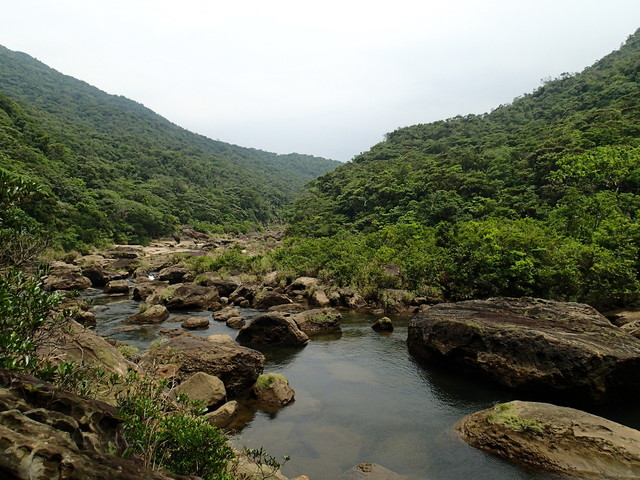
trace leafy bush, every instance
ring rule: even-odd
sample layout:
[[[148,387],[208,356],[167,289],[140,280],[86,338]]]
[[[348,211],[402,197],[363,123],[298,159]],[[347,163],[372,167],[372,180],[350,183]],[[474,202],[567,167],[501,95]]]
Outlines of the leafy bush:
[[[44,291],[40,279],[36,277],[30,277],[15,269],[7,269],[0,278],[0,367],[18,371],[29,370],[37,367],[37,362],[34,356],[35,347],[34,340],[36,333],[48,320],[53,309],[60,304],[61,299],[57,294]]]
[[[125,435],[129,444],[128,454],[141,458],[145,466],[153,468],[163,467],[177,474],[202,476],[205,480],[232,480],[226,472],[227,466],[234,454],[225,437],[218,428],[209,423],[201,416],[203,409],[200,405],[180,396],[174,402],[165,392],[168,383],[155,381],[147,377],[139,377],[135,372],[131,372],[125,382],[125,387],[118,395],[117,407],[123,418]]]

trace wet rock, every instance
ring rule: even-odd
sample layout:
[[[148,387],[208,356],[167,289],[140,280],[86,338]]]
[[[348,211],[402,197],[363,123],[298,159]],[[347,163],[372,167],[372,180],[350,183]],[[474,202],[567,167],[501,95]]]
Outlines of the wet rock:
[[[640,478],[640,432],[597,416],[574,409],[542,403],[513,401],[505,404],[500,404],[464,418],[456,426],[463,439],[471,445],[515,462],[537,469],[543,469],[582,478],[607,479],[621,479]]]
[[[254,345],[289,346],[302,346],[307,344],[309,340],[308,336],[298,328],[297,324],[290,318],[285,317],[282,313],[276,312],[270,312],[263,315],[256,317],[239,331],[236,341],[241,344],[253,346]]]
[[[526,298],[518,299],[499,298],[485,301],[478,300],[447,304],[439,304],[416,316],[410,323],[407,342],[411,352],[422,359],[438,362],[486,375],[490,379],[509,387],[530,390],[539,394],[581,402],[589,401],[599,403],[640,397],[640,341],[614,325],[588,305]]]
[[[225,401],[226,397],[226,390],[224,384],[218,377],[202,372],[197,372],[188,378],[188,379],[172,389],[176,395],[186,394],[191,401],[195,401],[202,402],[204,406],[208,408],[216,406]]]
[[[160,281],[166,281],[170,284],[182,283],[186,276],[191,274],[190,270],[188,267],[181,265],[172,265],[174,266],[167,267],[161,270],[157,275],[156,279]]]
[[[254,300],[254,308],[261,310],[266,310],[273,306],[285,304],[291,304],[292,302],[287,296],[277,292],[273,291],[263,291],[256,296]]]
[[[210,423],[222,429],[228,427],[234,419],[238,412],[238,401],[231,401],[226,403],[214,411],[206,414],[204,418]]]
[[[212,287],[206,287],[195,285],[185,285],[177,284],[175,287],[171,286],[167,289],[166,296],[167,300],[166,303],[167,309],[172,310],[195,309],[208,309],[215,305],[219,298],[217,290]]]
[[[233,396],[249,391],[262,371],[265,359],[260,352],[234,344],[213,343],[191,334],[184,334],[171,339],[166,343],[144,354],[138,362],[142,367],[153,372],[159,367],[166,365],[177,365],[176,379],[183,380],[194,373],[203,372],[216,376],[222,380],[227,390],[228,394]]]
[[[374,331],[379,332],[393,332],[394,328],[393,324],[390,318],[386,317],[382,317],[375,322],[371,327]]]
[[[104,287],[103,291],[107,294],[129,294],[129,285],[126,280],[112,280],[107,283]]]
[[[230,317],[226,322],[226,326],[230,328],[237,329],[241,329],[244,325],[245,327],[246,321],[241,317]]]
[[[332,333],[341,331],[340,322],[342,316],[339,311],[329,308],[317,309],[309,310],[296,314],[291,317],[301,331],[309,336],[323,334]]]
[[[355,466],[351,469],[344,473],[340,480],[403,480],[407,477],[398,474],[378,464],[368,462],[364,462]]]
[[[268,373],[259,376],[252,390],[252,392],[255,397],[260,408],[267,411],[276,410],[294,402],[295,392],[290,386],[287,378],[280,374]]]
[[[129,323],[142,324],[157,324],[163,322],[169,318],[169,313],[166,307],[162,305],[152,305],[142,304],[140,312],[127,318],[125,321]]]
[[[205,329],[210,326],[210,322],[208,318],[204,317],[189,317],[182,321],[181,324],[182,328],[189,330]]]

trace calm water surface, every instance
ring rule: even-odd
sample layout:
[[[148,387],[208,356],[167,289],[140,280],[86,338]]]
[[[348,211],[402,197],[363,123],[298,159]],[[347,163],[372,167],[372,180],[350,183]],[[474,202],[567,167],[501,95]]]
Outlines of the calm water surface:
[[[296,392],[296,401],[273,415],[255,411],[246,427],[232,436],[234,443],[255,448],[263,447],[277,458],[288,454],[291,458],[282,471],[287,476],[306,474],[313,480],[336,480],[346,470],[363,461],[378,463],[412,480],[461,480],[480,479],[503,480],[547,480],[559,477],[522,468],[470,447],[458,438],[452,426],[465,415],[491,406],[496,402],[517,399],[511,392],[473,378],[465,377],[420,365],[408,354],[406,343],[408,319],[394,319],[395,331],[391,334],[378,334],[369,328],[375,316],[346,313],[343,318],[341,335],[316,337],[303,349],[266,351],[265,371],[284,374]],[[97,313],[99,334],[134,344],[143,351],[158,337],[158,331],[167,328],[179,328],[179,324],[168,321],[158,326],[137,327],[132,330],[120,330],[124,318],[138,311],[138,303],[121,297],[108,297],[95,292],[88,294],[95,304],[107,303],[109,310]],[[598,413],[636,428],[640,425],[640,420],[635,412],[612,410]],[[205,336],[215,333],[226,333],[235,338],[237,332],[218,322],[212,322],[210,329],[194,333]],[[189,312],[191,316],[211,316],[210,312]],[[258,312],[245,310],[244,315],[251,316]]]

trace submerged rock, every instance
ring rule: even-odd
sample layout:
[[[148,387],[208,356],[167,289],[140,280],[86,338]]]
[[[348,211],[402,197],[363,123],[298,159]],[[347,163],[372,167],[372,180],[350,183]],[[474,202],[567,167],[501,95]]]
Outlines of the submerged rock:
[[[509,387],[530,390],[542,395],[555,396],[577,401],[600,402],[640,398],[640,341],[614,325],[588,305],[535,299],[498,298],[484,301],[479,300],[437,305],[418,315],[410,322],[407,343],[411,352],[422,359],[439,362],[474,372],[480,372],[495,381]]]
[[[367,462],[363,462],[346,471],[340,480],[403,480],[407,477],[398,474],[378,464]]]
[[[463,439],[473,446],[524,465],[538,469],[543,469],[579,477],[585,477],[604,480],[640,478],[640,432],[597,416],[574,409],[543,403],[512,401],[465,417],[456,426]]]

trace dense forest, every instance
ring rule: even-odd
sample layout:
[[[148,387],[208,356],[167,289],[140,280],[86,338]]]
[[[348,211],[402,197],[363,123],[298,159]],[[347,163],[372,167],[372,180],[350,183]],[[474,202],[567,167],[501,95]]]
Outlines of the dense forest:
[[[0,199],[7,206],[20,210],[23,228],[47,233],[55,244],[65,249],[81,249],[108,241],[123,242],[145,242],[152,238],[172,233],[177,224],[191,224],[204,231],[242,231],[262,225],[281,221],[284,208],[309,180],[336,167],[340,162],[299,154],[279,155],[215,141],[180,128],[141,105],[123,97],[109,95],[85,83],[57,72],[29,56],[0,47],[0,181],[4,188],[2,195],[6,197],[11,189],[30,190],[30,202]]]
[[[296,202],[289,231],[291,238],[288,250],[280,253],[280,261],[301,272],[324,274],[350,285],[409,288],[416,293],[455,299],[501,295],[528,295],[584,301],[603,307],[637,302],[640,296],[640,30],[619,49],[578,74],[564,74],[524,96],[483,115],[472,115],[398,129],[387,135],[385,140],[341,167],[318,178]],[[399,268],[400,275],[387,274]]]

